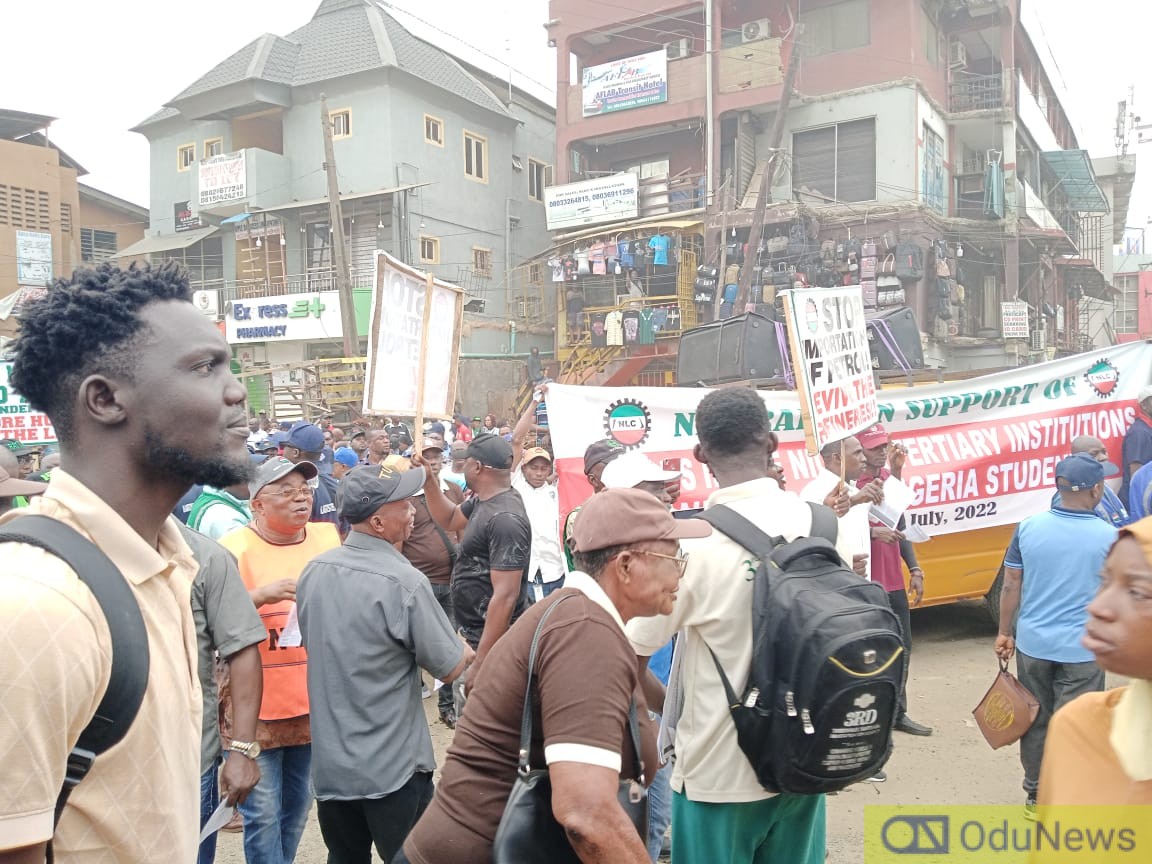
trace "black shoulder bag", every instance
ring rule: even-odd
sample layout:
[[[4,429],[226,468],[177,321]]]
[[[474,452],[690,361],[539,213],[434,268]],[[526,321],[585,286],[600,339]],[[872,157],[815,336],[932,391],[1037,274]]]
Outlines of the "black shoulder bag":
[[[545,622],[556,606],[573,595],[567,595],[558,598],[542,615],[532,640],[528,663],[528,677],[523,710],[517,777],[511,791],[494,839],[492,858],[493,864],[580,864],[580,859],[570,845],[564,828],[555,818],[552,810],[550,776],[547,768],[531,769],[529,763],[532,729],[531,693],[538,642]],[[634,825],[642,841],[646,846],[648,827],[648,804],[635,703],[634,698],[629,707],[629,725],[636,761],[637,780],[622,780],[619,785],[618,800]]]
[[[0,529],[0,543],[20,543],[41,548],[68,564],[94,595],[107,621],[112,649],[112,662],[108,686],[92,718],[81,733],[67,760],[65,779],[57,799],[53,825],[58,824],[71,791],[84,779],[98,756],[122,740],[135,719],[147,686],[150,660],[147,633],[139,606],[131,589],[116,566],[97,546],[60,521],[41,515],[23,516]],[[52,846],[49,842],[46,859],[49,864],[53,861]]]

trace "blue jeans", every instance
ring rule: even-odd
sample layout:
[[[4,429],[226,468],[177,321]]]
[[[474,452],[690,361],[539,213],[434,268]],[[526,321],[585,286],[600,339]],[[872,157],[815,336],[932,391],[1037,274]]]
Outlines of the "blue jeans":
[[[200,823],[201,830],[219,804],[218,766],[214,764],[201,777],[200,800]],[[198,853],[197,864],[214,864],[217,834],[213,833],[200,844]]]
[[[648,790],[649,828],[646,843],[651,861],[656,862],[662,849],[664,835],[672,820],[672,791],[670,786],[673,764],[670,758],[656,773]],[[650,711],[650,717],[658,724],[660,720],[660,715]]]
[[[256,759],[262,778],[239,809],[244,819],[244,849],[247,864],[292,864],[306,824],[312,798],[310,783],[311,744],[305,744],[265,750]]]

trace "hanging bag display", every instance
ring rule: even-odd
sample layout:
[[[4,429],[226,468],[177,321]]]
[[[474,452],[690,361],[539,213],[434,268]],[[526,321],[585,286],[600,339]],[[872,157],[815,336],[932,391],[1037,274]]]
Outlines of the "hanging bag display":
[[[532,640],[528,662],[528,677],[523,706],[517,775],[495,835],[492,853],[492,864],[579,864],[580,859],[570,845],[564,828],[556,819],[552,811],[550,776],[547,768],[530,769],[529,761],[532,733],[532,704],[531,695],[538,644],[545,622],[559,604],[577,594],[561,597],[541,616]],[[628,723],[635,756],[637,780],[619,781],[618,800],[642,839],[646,840],[648,832],[648,801],[645,787],[635,700],[629,706]]]
[[[917,281],[923,278],[924,274],[923,251],[917,244],[909,242],[902,242],[897,244],[895,255],[895,275],[903,281]]]
[[[889,252],[880,263],[878,270],[878,276],[896,276],[896,266],[895,255]]]
[[[935,262],[936,274],[937,278],[949,278],[952,276],[947,260],[943,258],[937,258]]]

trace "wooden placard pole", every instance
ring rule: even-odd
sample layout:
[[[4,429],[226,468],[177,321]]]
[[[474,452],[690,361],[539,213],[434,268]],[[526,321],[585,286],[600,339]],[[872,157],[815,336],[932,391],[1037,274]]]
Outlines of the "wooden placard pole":
[[[803,356],[798,336],[794,305],[795,289],[783,292],[786,330],[799,403],[807,451],[810,456],[816,456],[818,449],[815,434],[814,420],[808,406],[810,399],[806,377],[803,371]]]
[[[420,344],[416,396],[416,414],[414,424],[413,437],[419,436],[418,444],[422,446],[424,418],[424,397],[430,326],[434,285],[434,277],[430,272],[426,277],[425,293],[422,320],[421,339]]]

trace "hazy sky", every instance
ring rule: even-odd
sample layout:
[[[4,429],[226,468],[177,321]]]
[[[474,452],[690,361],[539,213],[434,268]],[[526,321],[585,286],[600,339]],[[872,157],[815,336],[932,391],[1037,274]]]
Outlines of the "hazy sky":
[[[284,35],[307,22],[321,0],[199,0],[191,5],[163,0],[3,0],[6,40],[0,55],[0,103],[2,107],[59,117],[49,130],[53,139],[90,172],[84,182],[146,205],[148,200],[147,145],[142,137],[127,131],[215,64],[264,32]],[[1152,125],[1152,75],[1147,40],[1152,28],[1152,4],[1141,0],[1028,0],[1041,8],[1044,33],[1068,90],[1066,107],[1080,133],[1080,143],[1095,156],[1112,155],[1116,104],[1135,86],[1137,114],[1143,102],[1144,123]],[[391,11],[413,32],[478,65],[500,72],[512,65],[515,84],[551,101],[556,65],[542,25],[549,18],[546,0],[398,0]],[[1143,162],[1127,224],[1143,228],[1152,214],[1152,143],[1139,147],[1131,143]],[[585,0],[625,8],[629,0]],[[470,45],[498,59],[479,55]]]

